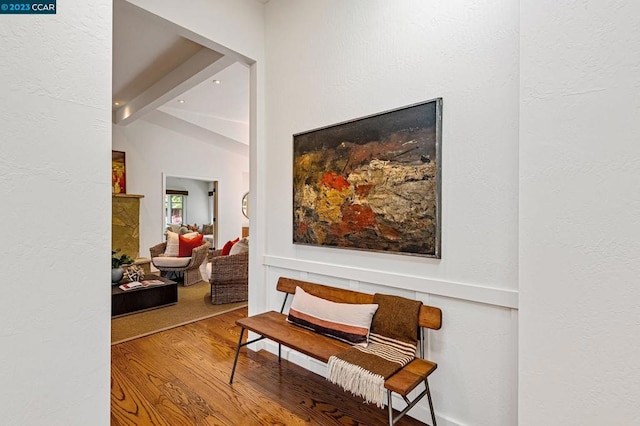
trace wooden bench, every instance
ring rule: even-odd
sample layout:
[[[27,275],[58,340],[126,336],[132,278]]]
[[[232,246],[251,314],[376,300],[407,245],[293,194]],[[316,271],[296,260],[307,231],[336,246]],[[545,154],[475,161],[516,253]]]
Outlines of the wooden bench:
[[[347,343],[321,335],[313,331],[288,323],[283,313],[289,294],[294,295],[296,286],[315,296],[341,303],[370,304],[374,295],[281,277],[277,284],[277,290],[285,293],[285,297],[280,313],[272,311],[237,320],[236,324],[242,327],[229,383],[232,383],[241,347],[251,344],[266,338],[278,343],[278,359],[281,360],[281,344],[301,353],[326,363],[331,356],[340,353],[351,346]],[[437,364],[422,358],[417,357],[385,381],[385,388],[387,392],[387,400],[389,425],[393,425],[421,400],[426,395],[428,399],[433,425],[437,426],[427,377],[437,368]],[[441,309],[423,305],[419,313],[418,322],[419,355],[424,357],[423,328],[440,329],[442,318]],[[401,396],[407,405],[395,418],[393,414],[392,397],[393,392]],[[412,400],[406,396],[420,384],[424,382],[425,389]],[[242,343],[245,330],[257,333],[261,337]]]

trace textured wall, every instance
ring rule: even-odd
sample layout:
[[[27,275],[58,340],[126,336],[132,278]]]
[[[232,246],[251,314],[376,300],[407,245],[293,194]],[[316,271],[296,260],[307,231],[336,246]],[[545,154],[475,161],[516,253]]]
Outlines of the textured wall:
[[[628,1],[568,1],[522,1],[521,50],[520,214],[520,425],[636,425],[640,416],[640,372],[638,367],[640,326],[639,300],[640,252],[640,143],[640,3]]]
[[[266,95],[267,125],[264,173],[257,176],[268,188],[269,208],[264,210],[266,230],[267,297],[250,300],[255,309],[279,308],[282,298],[273,290],[279,274],[367,291],[381,291],[423,300],[443,308],[444,322],[442,330],[430,334],[430,357],[440,365],[431,382],[440,425],[514,426],[517,420],[517,308],[518,50],[518,3],[510,0],[473,2],[397,1],[380,0],[320,1],[272,0],[266,5]],[[442,260],[388,254],[292,245],[292,134],[443,96],[443,153]],[[423,401],[412,414],[428,420],[428,409]],[[301,363],[315,369],[313,362],[300,358]]]
[[[0,100],[0,191],[3,201],[0,220],[6,227],[0,249],[2,268],[3,295],[0,299],[0,409],[2,425],[40,425],[57,426],[109,424],[110,210],[111,27],[111,1],[91,0],[86,2],[58,2],[58,14],[34,16],[2,15],[0,26]]]

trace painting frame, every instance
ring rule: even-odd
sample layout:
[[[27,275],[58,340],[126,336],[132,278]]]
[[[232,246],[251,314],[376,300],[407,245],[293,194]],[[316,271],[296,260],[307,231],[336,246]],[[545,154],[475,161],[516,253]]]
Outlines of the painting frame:
[[[293,244],[359,250],[441,259],[442,159],[442,123],[443,99],[439,97],[425,101],[299,133],[293,134]]]
[[[126,156],[125,152],[121,151],[112,150],[112,194],[126,194]]]

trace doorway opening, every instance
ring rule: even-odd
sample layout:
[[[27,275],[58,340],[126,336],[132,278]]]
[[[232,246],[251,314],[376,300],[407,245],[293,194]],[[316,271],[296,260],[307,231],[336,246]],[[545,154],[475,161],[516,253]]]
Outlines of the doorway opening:
[[[162,230],[163,234],[170,228],[186,227],[191,230],[195,230],[204,235],[204,240],[209,242],[212,248],[216,248],[218,240],[218,180],[209,178],[186,177],[163,174],[164,202],[162,212],[164,225]]]

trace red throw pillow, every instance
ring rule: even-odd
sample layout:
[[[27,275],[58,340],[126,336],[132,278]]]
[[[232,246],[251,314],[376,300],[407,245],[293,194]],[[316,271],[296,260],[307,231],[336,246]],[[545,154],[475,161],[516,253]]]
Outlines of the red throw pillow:
[[[200,234],[192,238],[185,238],[183,235],[179,235],[179,252],[178,257],[190,257],[192,254],[192,250],[202,245],[204,234]]]
[[[224,245],[222,249],[221,254],[223,256],[229,255],[229,253],[234,244],[238,242],[239,241],[239,237],[232,241],[229,241]]]

